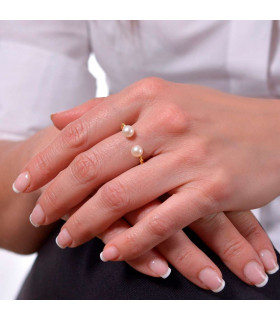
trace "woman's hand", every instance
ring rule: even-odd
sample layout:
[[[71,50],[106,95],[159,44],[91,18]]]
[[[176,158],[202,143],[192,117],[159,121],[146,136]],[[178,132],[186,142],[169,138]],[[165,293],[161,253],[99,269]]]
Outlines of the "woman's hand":
[[[56,140],[29,162],[15,183],[15,187],[20,191],[27,192],[33,191],[48,182],[62,170],[39,199],[31,218],[38,225],[48,224],[56,220],[87,196],[93,189],[98,190],[95,195],[73,214],[63,227],[58,239],[61,246],[75,247],[103,232],[112,224],[127,213],[141,207],[166,193],[172,196],[129,229],[117,236],[106,245],[102,255],[108,260],[128,260],[136,258],[170,237],[186,226],[198,219],[214,213],[225,211],[240,211],[261,206],[267,203],[279,194],[280,184],[278,176],[280,157],[278,115],[278,101],[237,97],[199,86],[172,83],[160,79],[150,78],[141,81],[116,94],[105,99],[77,120],[66,126]],[[130,155],[130,150],[133,145],[141,145],[144,149],[144,164],[136,166],[137,160]],[[122,122],[133,125],[136,135],[129,139],[124,138],[119,129]]]
[[[261,287],[267,283],[268,278],[265,272],[270,274],[274,273],[279,269],[274,250],[270,241],[266,234],[252,213],[248,212],[228,213],[226,216],[224,213],[214,214],[200,219],[190,225],[190,227],[223,261],[240,279],[249,284]],[[183,231],[179,231],[173,236],[136,259],[132,260],[126,262],[138,271],[150,276],[167,278],[172,270],[168,266],[167,261],[172,265],[184,276],[189,280],[198,286],[204,289],[209,289],[215,292],[219,292],[223,289],[225,284],[220,270],[187,236]],[[124,232],[143,218],[160,205],[160,200],[155,200],[141,208],[126,214],[125,219],[121,219],[111,225],[108,229],[98,236],[105,244],[112,240],[116,236]],[[66,221],[75,211],[76,207],[65,219]],[[101,255],[101,260],[105,261]]]
[[[269,239],[251,212],[237,212],[235,213],[228,213],[226,218],[223,213],[211,215],[200,219],[189,226],[204,240],[204,243],[214,250],[231,270],[245,282],[259,286],[265,285],[268,279],[264,272],[271,274],[278,270],[276,255]],[[169,239],[165,241],[164,245],[158,245],[157,250],[153,249],[141,256],[131,261],[127,261],[133,268],[145,274],[158,277],[160,276],[164,278],[168,276],[171,270],[167,265],[166,260],[170,262],[178,271],[188,279],[197,285],[205,289],[209,289],[215,292],[221,291],[225,284],[220,271],[214,263],[190,241],[184,232],[180,231]],[[160,204],[160,200],[155,200],[141,208],[127,214],[124,219],[121,219],[111,225],[105,232],[98,236],[105,244],[119,234],[125,231],[146,215]],[[55,126],[61,130],[71,122],[77,119],[92,108],[90,104],[85,104],[52,117]],[[250,263],[252,257],[260,255],[261,261]],[[221,225],[226,225],[228,228],[221,228]],[[70,210],[74,213],[78,208]],[[163,256],[157,255],[159,250]],[[98,99],[94,102],[99,103]],[[221,235],[222,241],[219,240]]]

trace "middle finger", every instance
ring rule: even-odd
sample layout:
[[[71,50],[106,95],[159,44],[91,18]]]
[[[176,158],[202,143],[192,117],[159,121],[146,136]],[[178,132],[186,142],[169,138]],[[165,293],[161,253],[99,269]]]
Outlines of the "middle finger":
[[[168,156],[168,154],[161,154],[140,165],[135,167],[123,173],[117,177],[103,185],[90,200],[86,203],[67,221],[58,237],[61,246],[75,247],[91,239],[105,230],[115,221],[131,211],[141,207],[164,194],[181,183],[183,178],[181,172],[176,166],[176,157]],[[163,176],[162,172],[166,173]]]
[[[78,155],[67,168],[60,173],[49,185],[43,192],[38,201],[30,217],[30,221],[36,226],[52,223],[58,219],[71,209],[82,201],[88,194],[97,189],[106,182],[111,180],[139,163],[139,159],[134,158],[131,154],[131,148],[145,141],[145,149],[143,155],[145,161],[154,154],[156,147],[159,143],[156,138],[152,139],[145,139],[145,121],[140,121],[133,125],[136,133],[130,138],[126,140],[121,131],[107,138],[88,150]]]

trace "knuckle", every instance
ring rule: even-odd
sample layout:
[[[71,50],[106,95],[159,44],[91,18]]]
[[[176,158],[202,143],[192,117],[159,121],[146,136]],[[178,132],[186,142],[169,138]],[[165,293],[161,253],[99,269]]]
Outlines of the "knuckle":
[[[82,153],[77,156],[74,160],[70,166],[70,170],[72,175],[76,181],[80,184],[84,184],[89,182],[93,180],[98,176],[98,172],[100,171],[100,163],[97,156],[95,152],[91,151],[89,152],[91,153]]]
[[[188,249],[183,249],[185,250],[180,250],[176,256],[175,261],[175,265],[179,267],[182,266],[185,268],[191,263],[197,259],[196,255],[195,254],[194,250]]]
[[[165,238],[171,233],[169,232],[173,230],[173,222],[171,225],[170,221],[157,215],[153,215],[149,220],[149,229],[151,233],[161,238]]]
[[[160,78],[154,77],[149,77],[141,80],[137,82],[135,89],[136,90],[136,94],[146,98],[147,99],[153,99],[155,98],[160,94],[166,91],[167,82],[166,81]]]
[[[222,257],[227,261],[231,260],[237,257],[241,254],[242,254],[244,246],[244,242],[239,238],[234,238],[236,239],[232,239],[224,244],[224,246],[222,250]]]
[[[52,173],[52,171],[49,165],[49,160],[48,162],[47,154],[43,152],[41,152],[37,154],[35,162],[35,166],[39,169],[40,173],[47,176]]]
[[[193,226],[197,228],[204,227],[202,228],[206,228],[212,231],[213,232],[218,231],[222,226],[223,228],[222,222],[225,219],[219,219],[221,215],[225,214],[222,212],[218,212],[220,213],[215,213],[207,215],[193,222],[192,225]]]
[[[115,180],[108,183],[102,186],[99,190],[99,195],[102,203],[103,203],[108,207],[112,208],[115,210],[119,210],[123,208],[128,207],[130,203],[128,193],[125,188],[123,184],[119,181]]]
[[[173,134],[174,133],[176,134],[185,132],[189,126],[190,120],[189,116],[181,107],[176,104],[168,104],[165,108],[161,108],[163,109],[158,114],[156,119],[156,123],[159,129],[164,129],[165,132]]]
[[[254,223],[247,223],[244,232],[244,237],[249,240],[250,239],[258,240],[262,240],[263,239],[265,234],[264,232],[256,220]]]
[[[70,148],[79,148],[86,145],[88,140],[88,127],[85,121],[76,121],[67,125],[63,131],[62,137],[63,143],[66,146]]]
[[[211,182],[208,188],[208,192],[216,203],[220,205],[221,208],[225,204],[229,204],[233,194],[234,194],[233,187],[233,180],[228,171],[223,169],[224,168],[220,168],[219,171],[216,171],[215,176],[215,180]]]

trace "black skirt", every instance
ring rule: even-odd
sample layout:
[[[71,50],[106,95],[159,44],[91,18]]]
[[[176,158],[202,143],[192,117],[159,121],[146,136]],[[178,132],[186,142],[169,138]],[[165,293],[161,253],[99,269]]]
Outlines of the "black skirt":
[[[166,279],[149,277],[138,272],[124,262],[102,262],[99,257],[104,245],[99,239],[95,239],[77,248],[72,249],[68,248],[63,250],[57,247],[55,238],[59,231],[59,227],[51,235],[46,243],[40,250],[37,258],[19,294],[17,299],[97,299],[151,299],[155,300],[162,299],[208,299],[280,299],[280,272],[269,276],[268,284],[262,288],[247,285],[234,275],[212,251],[207,248],[193,232],[187,228],[184,230],[194,243],[206,253],[222,271],[226,285],[223,291],[219,293],[201,289],[189,281],[173,268],[170,276]],[[278,261],[280,255],[277,253]]]

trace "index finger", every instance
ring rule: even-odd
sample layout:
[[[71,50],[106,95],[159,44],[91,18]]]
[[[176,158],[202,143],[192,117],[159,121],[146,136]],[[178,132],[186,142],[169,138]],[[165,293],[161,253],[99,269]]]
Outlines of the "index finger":
[[[81,117],[66,126],[56,138],[42,151],[32,158],[22,171],[13,184],[13,189],[16,193],[25,192],[31,192],[41,187],[53,179],[61,170],[65,169],[78,154],[90,148],[107,137],[121,130],[121,122],[133,124],[137,117],[139,109],[139,102],[133,104],[133,99],[127,94],[118,94],[118,96],[111,96],[105,99],[100,103]]]

